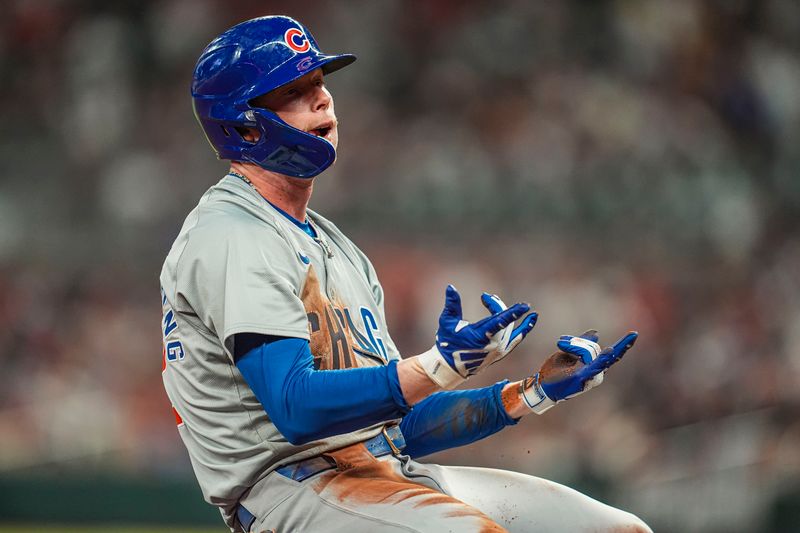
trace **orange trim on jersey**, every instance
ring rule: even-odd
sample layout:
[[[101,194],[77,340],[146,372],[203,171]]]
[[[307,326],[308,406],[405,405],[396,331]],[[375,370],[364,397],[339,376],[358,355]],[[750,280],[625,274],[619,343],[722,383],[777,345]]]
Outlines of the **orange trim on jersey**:
[[[178,426],[183,425],[183,421],[182,418],[177,411],[173,405],[172,407],[172,411],[175,418],[176,424]]]
[[[164,345],[162,348],[162,373],[166,371],[167,365],[166,352],[166,348]]]

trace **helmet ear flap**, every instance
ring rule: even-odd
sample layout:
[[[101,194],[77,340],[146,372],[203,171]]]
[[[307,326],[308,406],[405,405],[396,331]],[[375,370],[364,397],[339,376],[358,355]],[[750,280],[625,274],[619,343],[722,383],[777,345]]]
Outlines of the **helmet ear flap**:
[[[254,163],[268,170],[299,178],[310,178],[319,174],[335,161],[336,151],[332,144],[325,139],[310,134],[289,125],[271,111],[261,108],[247,110],[245,115],[250,120],[254,119],[260,138],[250,147],[241,149],[243,159]]]

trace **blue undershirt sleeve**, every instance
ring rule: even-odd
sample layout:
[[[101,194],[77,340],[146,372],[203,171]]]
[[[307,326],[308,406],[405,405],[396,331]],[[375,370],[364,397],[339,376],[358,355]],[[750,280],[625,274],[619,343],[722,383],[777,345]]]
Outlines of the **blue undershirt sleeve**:
[[[235,338],[234,356],[237,367],[277,428],[290,443],[297,445],[364,428],[376,423],[403,417],[410,409],[401,392],[397,372],[397,361],[390,361],[386,366],[320,371],[314,369],[313,360],[308,341],[303,339],[238,333]]]
[[[502,404],[501,393],[508,380],[504,380],[490,387],[467,390],[438,392],[416,404],[411,411],[403,419],[400,426],[406,442],[406,447],[403,453],[415,458],[471,443],[489,436],[510,425],[514,425],[519,421],[509,416]]]

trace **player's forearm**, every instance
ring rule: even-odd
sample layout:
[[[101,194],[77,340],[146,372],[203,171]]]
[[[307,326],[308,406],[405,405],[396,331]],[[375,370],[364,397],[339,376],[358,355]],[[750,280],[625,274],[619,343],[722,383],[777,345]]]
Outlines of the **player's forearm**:
[[[465,445],[480,440],[497,432],[507,426],[516,424],[516,420],[507,414],[501,398],[507,382],[500,382],[490,387],[455,391],[443,391],[435,393],[418,403],[402,420],[401,427],[406,443],[404,453],[416,458],[443,450]]]
[[[518,419],[532,412],[528,406],[524,402],[522,398],[521,391],[522,381],[517,381],[515,382],[507,383],[504,387],[501,395],[503,407],[508,415],[514,419]]]
[[[427,397],[441,389],[437,384],[432,381],[419,363],[417,357],[413,357],[399,361],[397,367],[398,378],[403,395],[408,405],[415,405]]]
[[[403,395],[408,405],[413,406],[424,400],[432,394],[439,392],[441,388],[432,381],[418,363],[416,357],[412,357],[400,361],[397,366],[399,381]],[[520,394],[521,381],[506,383],[501,392],[502,405],[509,418],[518,419],[532,412],[524,403]]]

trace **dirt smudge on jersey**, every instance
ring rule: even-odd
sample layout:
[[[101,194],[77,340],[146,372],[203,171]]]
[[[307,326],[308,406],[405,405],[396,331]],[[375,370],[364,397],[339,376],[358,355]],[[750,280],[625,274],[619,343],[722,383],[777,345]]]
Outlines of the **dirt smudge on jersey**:
[[[436,417],[431,419],[429,427],[425,428],[425,432],[440,440],[450,440],[456,435],[476,433],[487,424],[485,408],[470,399],[465,397],[452,402],[447,408],[438,413]]]
[[[423,509],[441,506],[441,516],[445,518],[475,518],[476,531],[500,533],[508,531],[490,519],[487,515],[457,499],[426,486],[414,482],[397,473],[390,462],[379,461],[369,453],[363,444],[356,444],[342,449],[325,453],[337,463],[337,470],[325,473],[313,483],[312,488],[322,497],[333,498],[340,503],[348,503],[358,506],[373,504],[386,504],[393,505],[405,503],[414,509]]]
[[[335,306],[326,295],[322,292],[319,279],[313,266],[308,269],[307,277],[300,296],[309,320],[310,338],[310,347],[314,360],[315,368],[319,370],[326,370],[348,368],[359,366],[356,355],[353,350],[354,340],[347,322],[342,320],[343,312],[343,306]]]

